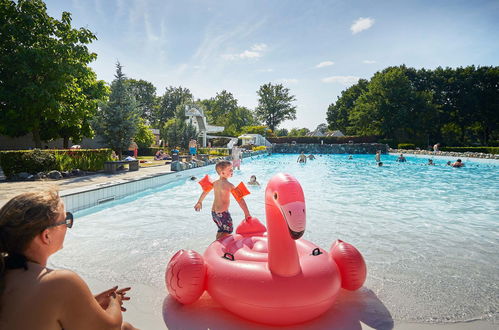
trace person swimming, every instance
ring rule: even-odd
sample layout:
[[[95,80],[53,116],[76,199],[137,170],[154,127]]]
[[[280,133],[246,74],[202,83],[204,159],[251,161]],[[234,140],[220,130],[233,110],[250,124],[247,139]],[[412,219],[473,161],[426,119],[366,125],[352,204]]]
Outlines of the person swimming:
[[[247,184],[249,185],[260,186],[260,184],[259,184],[255,175],[252,175],[250,178],[250,182],[249,180]]]

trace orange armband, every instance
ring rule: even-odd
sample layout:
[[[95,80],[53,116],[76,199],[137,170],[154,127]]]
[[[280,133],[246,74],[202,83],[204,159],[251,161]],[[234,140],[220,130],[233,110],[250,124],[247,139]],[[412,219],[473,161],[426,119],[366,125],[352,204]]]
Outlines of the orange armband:
[[[202,189],[204,192],[208,192],[213,188],[213,184],[210,179],[208,175],[205,175],[198,183],[201,185]]]
[[[248,194],[250,194],[250,192],[246,187],[243,182],[240,182],[236,187],[231,190],[232,194],[237,201],[238,201]]]

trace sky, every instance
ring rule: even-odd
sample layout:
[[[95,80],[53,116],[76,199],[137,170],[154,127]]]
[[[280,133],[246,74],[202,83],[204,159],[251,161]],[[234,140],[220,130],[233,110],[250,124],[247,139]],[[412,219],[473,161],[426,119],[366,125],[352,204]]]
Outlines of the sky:
[[[72,13],[72,26],[76,28],[85,27],[98,37],[88,48],[99,56],[91,65],[99,78],[109,83],[114,79],[116,61],[121,62],[126,77],[150,81],[157,89],[157,96],[163,95],[167,86],[188,87],[196,99],[208,99],[225,89],[232,93],[240,105],[253,109],[259,104],[257,92],[261,85],[271,82],[284,84],[296,98],[296,119],[283,122],[278,128],[306,127],[312,130],[322,123],[326,123],[326,113],[328,106],[336,101],[341,92],[356,82],[359,78],[370,79],[374,73],[390,66],[406,65],[410,67],[433,69],[437,67],[482,66],[499,66],[499,1],[439,0],[426,1],[404,0],[383,1],[329,0],[176,0],[45,0],[49,16],[59,19],[63,10]]]

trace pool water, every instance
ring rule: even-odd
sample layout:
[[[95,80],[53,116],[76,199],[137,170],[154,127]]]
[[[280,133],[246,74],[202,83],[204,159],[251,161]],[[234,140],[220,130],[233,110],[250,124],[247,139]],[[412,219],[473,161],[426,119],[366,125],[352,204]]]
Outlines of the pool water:
[[[353,244],[361,251],[367,263],[368,275],[365,286],[374,291],[395,320],[423,322],[450,322],[480,319],[498,320],[499,297],[499,162],[465,161],[466,168],[445,167],[446,158],[435,159],[436,166],[426,166],[427,159],[408,156],[406,163],[397,163],[394,155],[382,155],[383,167],[376,166],[373,155],[354,155],[350,161],[347,155],[317,155],[316,159],[303,164],[296,163],[297,155],[272,155],[245,159],[239,171],[235,171],[231,183],[246,182],[255,174],[262,187],[250,187],[251,194],[245,198],[252,214],[265,222],[264,201],[265,184],[275,173],[284,172],[294,175],[303,186],[307,210],[307,227],[304,238],[326,249],[338,238]],[[171,256],[179,249],[193,249],[201,253],[214,239],[217,230],[210,213],[213,194],[208,195],[199,214],[192,209],[202,191],[196,181],[182,180],[154,190],[131,196],[125,199],[77,213],[74,228],[68,231],[64,249],[51,258],[51,266],[69,268],[85,276],[112,282],[117,281],[151,287],[156,295],[149,299],[160,308],[165,295],[164,270]],[[234,200],[230,209],[236,226],[242,219],[244,214]],[[214,167],[205,167],[207,174],[216,179]]]

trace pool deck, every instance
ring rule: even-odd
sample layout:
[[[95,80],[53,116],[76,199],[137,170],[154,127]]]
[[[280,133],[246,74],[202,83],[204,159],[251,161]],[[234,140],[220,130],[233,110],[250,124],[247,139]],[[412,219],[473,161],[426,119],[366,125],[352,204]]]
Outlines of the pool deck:
[[[124,179],[139,179],[143,177],[147,177],[153,175],[158,175],[172,173],[170,169],[170,164],[161,165],[146,167],[140,167],[139,171],[127,171],[119,172],[114,174],[100,173],[78,177],[74,177],[56,180],[22,181],[18,182],[0,181],[0,207],[4,205],[8,200],[17,195],[26,192],[45,190],[51,187],[57,188],[60,192],[114,181]]]

